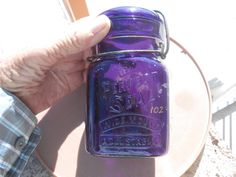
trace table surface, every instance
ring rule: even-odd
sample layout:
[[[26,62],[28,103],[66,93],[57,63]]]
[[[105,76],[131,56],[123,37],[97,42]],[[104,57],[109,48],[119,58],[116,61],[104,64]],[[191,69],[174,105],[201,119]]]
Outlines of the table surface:
[[[193,164],[185,173],[182,177],[215,177],[213,176],[220,177],[235,177],[236,175],[236,157],[233,157],[230,150],[226,147],[224,141],[220,140],[216,132],[214,127],[212,125],[209,133],[207,139],[206,144],[202,152],[197,159]],[[25,169],[22,175],[22,177],[31,177],[29,176],[38,177],[53,177],[53,176],[40,162],[35,154],[30,158],[30,159],[28,164]],[[81,177],[88,177],[86,176],[78,176]],[[129,177],[133,177],[135,176],[131,176]]]

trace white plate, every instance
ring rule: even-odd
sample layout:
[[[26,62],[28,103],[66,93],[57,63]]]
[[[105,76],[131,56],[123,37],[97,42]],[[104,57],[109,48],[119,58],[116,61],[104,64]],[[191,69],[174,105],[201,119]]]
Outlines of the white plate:
[[[43,133],[43,137],[37,151],[40,159],[52,174],[62,177],[174,177],[180,176],[188,169],[198,156],[202,149],[206,138],[211,120],[210,109],[211,102],[209,90],[205,79],[200,69],[195,60],[172,39],[169,54],[164,62],[169,70],[170,82],[170,144],[168,153],[164,156],[155,158],[108,158],[94,157],[86,153],[85,148],[84,120],[86,116],[85,112],[86,108],[85,102],[86,98],[85,87],[65,98],[48,112],[42,120],[43,115],[39,115],[39,124]]]

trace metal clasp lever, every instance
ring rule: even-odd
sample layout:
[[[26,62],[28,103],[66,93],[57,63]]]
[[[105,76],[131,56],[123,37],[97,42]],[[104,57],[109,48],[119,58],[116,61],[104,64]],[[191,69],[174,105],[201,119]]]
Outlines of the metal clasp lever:
[[[169,50],[169,35],[167,23],[165,17],[160,11],[156,10],[153,11],[158,15],[161,15],[163,19],[164,25],[166,36],[166,44],[160,43],[159,45],[161,46],[159,46],[161,50],[161,55],[160,55],[162,59],[165,59],[167,54]]]

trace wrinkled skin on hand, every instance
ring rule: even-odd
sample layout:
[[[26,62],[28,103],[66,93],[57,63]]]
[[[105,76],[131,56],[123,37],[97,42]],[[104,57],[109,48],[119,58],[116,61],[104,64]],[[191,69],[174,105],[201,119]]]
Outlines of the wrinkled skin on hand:
[[[1,87],[11,92],[17,96],[36,114],[55,104],[59,99],[68,94],[80,86],[86,79],[86,74],[88,63],[86,59],[90,54],[90,48],[103,39],[109,30],[110,26],[110,22],[108,18],[104,16],[98,17],[87,17],[74,23],[68,32],[63,36],[54,42],[44,47],[26,51],[0,63],[0,87]]]

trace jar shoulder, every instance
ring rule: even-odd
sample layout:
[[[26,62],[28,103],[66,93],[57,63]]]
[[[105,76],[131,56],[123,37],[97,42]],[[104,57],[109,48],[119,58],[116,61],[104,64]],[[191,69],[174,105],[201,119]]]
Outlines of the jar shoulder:
[[[96,72],[108,70],[111,67],[116,68],[116,70],[120,68],[120,69],[124,69],[124,68],[128,69],[132,69],[135,71],[142,71],[146,72],[150,71],[151,72],[156,70],[160,71],[167,72],[167,67],[156,58],[154,57],[126,57],[128,58],[113,59],[115,58],[107,59],[101,59],[101,60],[96,62],[90,63],[89,68],[89,72]]]

